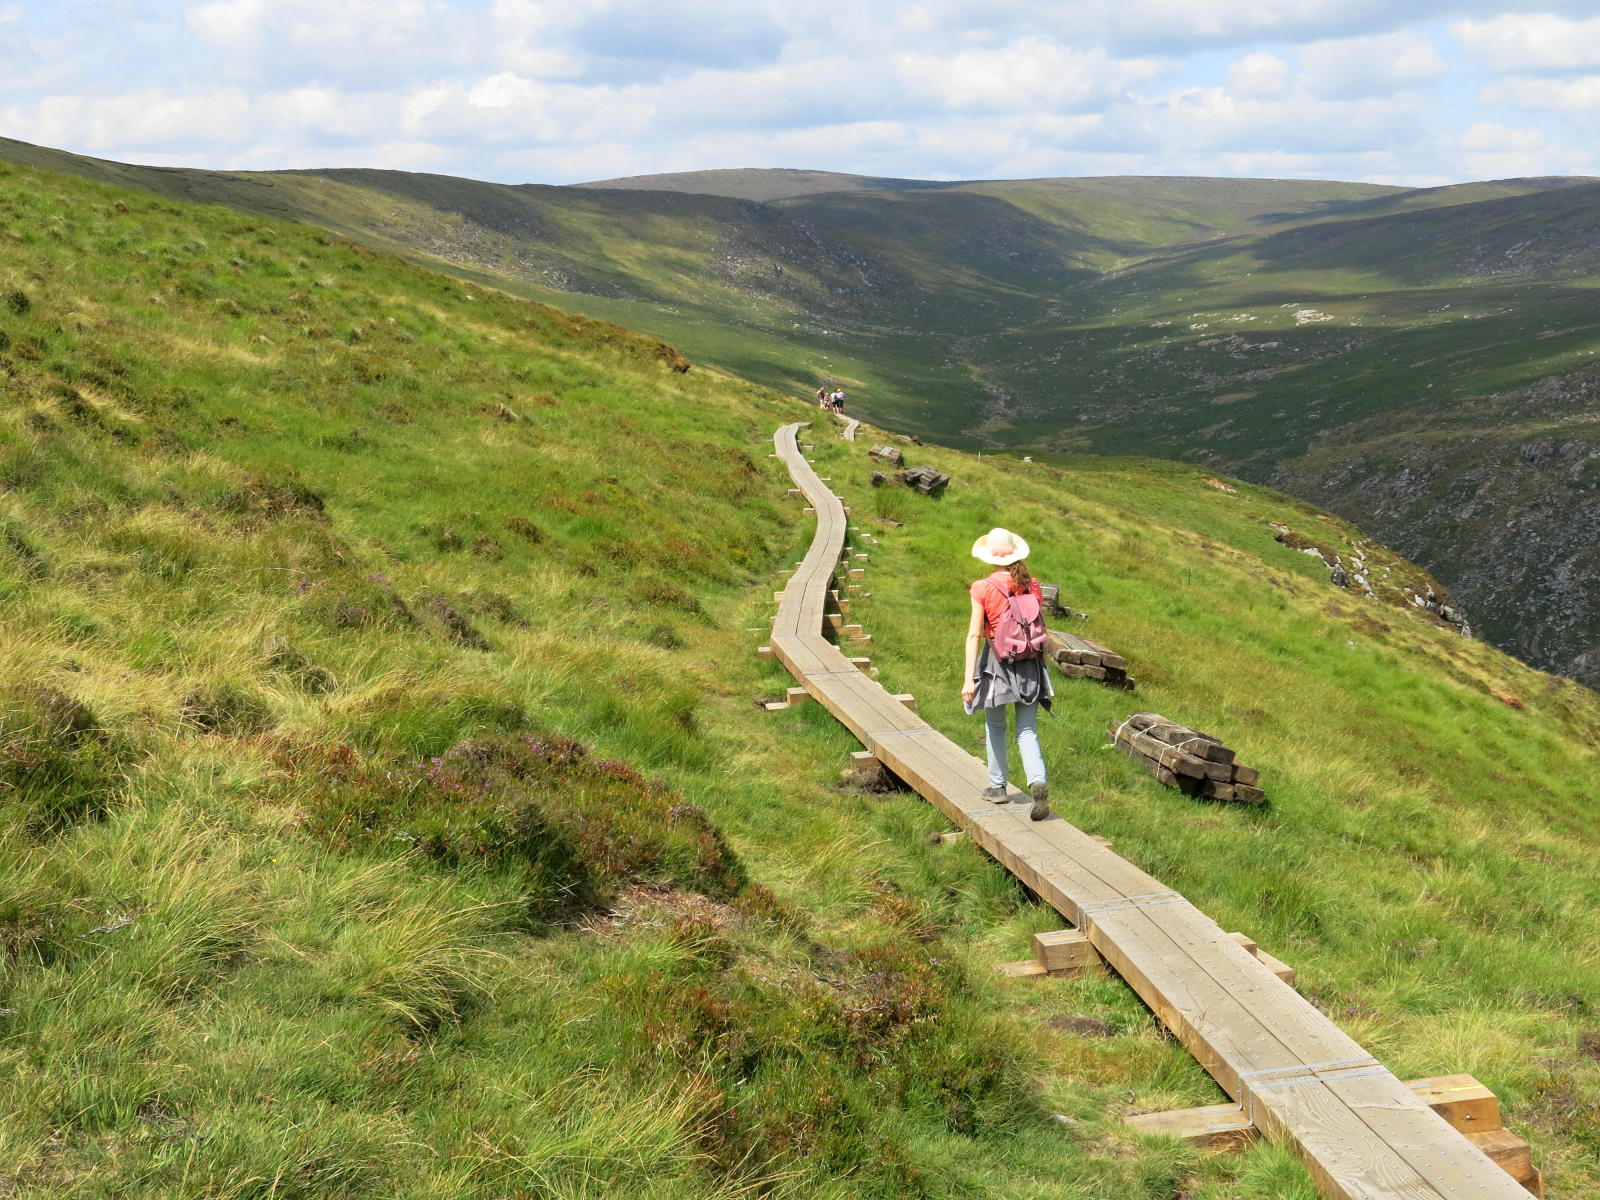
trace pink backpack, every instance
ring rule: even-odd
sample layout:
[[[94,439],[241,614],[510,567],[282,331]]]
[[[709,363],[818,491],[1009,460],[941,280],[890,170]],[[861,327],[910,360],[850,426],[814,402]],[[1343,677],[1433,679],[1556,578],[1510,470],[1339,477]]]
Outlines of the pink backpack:
[[[1010,663],[1040,657],[1045,651],[1047,640],[1039,597],[1031,590],[1013,594],[1006,593],[996,585],[992,584],[1006,599],[1006,605],[995,622],[991,638],[992,651],[1001,662]]]

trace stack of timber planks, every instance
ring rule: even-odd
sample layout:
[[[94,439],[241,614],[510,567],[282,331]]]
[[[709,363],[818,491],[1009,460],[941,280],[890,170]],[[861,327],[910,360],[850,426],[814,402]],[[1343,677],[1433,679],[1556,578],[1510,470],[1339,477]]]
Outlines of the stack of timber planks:
[[[903,465],[903,452],[897,448],[881,444],[873,445],[869,453],[869,458],[886,463],[892,466],[899,467]]]
[[[940,472],[930,466],[917,466],[894,473],[893,479],[924,494],[933,494],[943,490],[949,484],[950,476],[946,473]]]
[[[1157,713],[1136,713],[1110,730],[1111,743],[1135,764],[1147,770],[1163,784],[1213,799],[1259,804],[1265,797],[1258,785],[1259,771],[1236,761],[1234,752],[1213,736],[1174,722]]]
[[[1127,663],[1125,659],[1097,642],[1070,634],[1047,630],[1048,646],[1046,655],[1065,677],[1091,679],[1132,691],[1137,681],[1127,674]]]

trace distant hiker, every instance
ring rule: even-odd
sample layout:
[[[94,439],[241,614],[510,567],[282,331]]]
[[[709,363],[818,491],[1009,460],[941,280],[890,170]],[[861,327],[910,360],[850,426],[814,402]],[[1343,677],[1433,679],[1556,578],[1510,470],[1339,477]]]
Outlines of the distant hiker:
[[[965,666],[961,696],[968,713],[984,710],[989,783],[983,795],[996,803],[1007,803],[1007,706],[1015,706],[1015,734],[1032,801],[1031,819],[1040,821],[1049,815],[1046,772],[1037,737],[1037,711],[1041,704],[1049,711],[1054,696],[1044,657],[1045,642],[1040,587],[1024,563],[1030,548],[1021,537],[997,527],[975,541],[972,556],[999,569],[970,585],[971,612],[965,647]]]
[[[819,407],[826,410],[830,408],[830,395],[826,386],[821,386],[818,391],[817,396]]]
[[[843,389],[837,389],[832,393],[831,400],[831,406],[834,413],[838,414],[842,414],[844,410],[845,400],[845,395]]]

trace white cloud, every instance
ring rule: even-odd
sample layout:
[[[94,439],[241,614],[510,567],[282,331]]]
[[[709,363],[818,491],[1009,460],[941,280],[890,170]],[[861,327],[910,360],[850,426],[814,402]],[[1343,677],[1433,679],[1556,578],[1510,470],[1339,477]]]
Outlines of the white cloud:
[[[1365,150],[1386,148],[1416,140],[1420,107],[1416,101],[1391,99],[1327,100],[1300,94],[1271,99],[1239,97],[1220,87],[1183,88],[1148,108],[1146,118],[1162,127],[1166,144],[1178,143],[1196,149],[1266,153],[1284,152],[1357,154]]]
[[[1513,128],[1496,122],[1478,122],[1470,126],[1461,139],[1463,149],[1474,152],[1516,152],[1523,153],[1545,149],[1550,143],[1542,131],[1532,127]]]
[[[929,52],[902,55],[896,65],[901,85],[910,92],[933,95],[947,109],[970,112],[1076,111],[1121,96],[1132,86],[1166,72],[1171,68],[1153,59],[1116,60],[1101,49],[1082,51],[1038,38],[1028,38],[998,48],[962,50],[948,56]]]
[[[1469,52],[1497,71],[1571,70],[1600,67],[1600,17],[1583,20],[1571,20],[1548,13],[1508,14],[1481,21],[1466,20],[1452,24],[1451,30]]]
[[[1526,110],[1587,111],[1600,108],[1600,75],[1589,75],[1574,79],[1508,78],[1483,88],[1482,99],[1485,103],[1510,106]]]
[[[1399,90],[1433,82],[1445,74],[1448,66],[1428,38],[1416,31],[1401,31],[1375,36],[1313,42],[1301,48],[1298,55],[1305,71],[1307,87],[1313,94],[1327,98],[1350,99],[1388,95]]]
[[[1256,52],[1230,64],[1227,71],[1227,91],[1235,96],[1250,97],[1276,97],[1287,93],[1290,83],[1290,65],[1283,59],[1267,52]]]

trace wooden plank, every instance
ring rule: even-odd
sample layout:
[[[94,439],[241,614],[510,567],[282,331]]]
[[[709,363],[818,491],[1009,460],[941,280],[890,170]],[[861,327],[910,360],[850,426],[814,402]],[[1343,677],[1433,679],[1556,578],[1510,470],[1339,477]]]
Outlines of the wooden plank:
[[[1220,1104],[1186,1109],[1130,1115],[1124,1121],[1134,1132],[1147,1136],[1175,1137],[1202,1148],[1237,1150],[1254,1141],[1259,1133],[1239,1104]]]
[[[1220,783],[1228,779],[1231,769],[1228,765],[1199,758],[1176,747],[1164,743],[1143,733],[1118,725],[1109,730],[1112,740],[1137,751],[1147,758],[1177,775],[1197,779],[1202,779]]]
[[[1109,669],[1119,671],[1125,671],[1127,667],[1127,662],[1125,658],[1099,643],[1089,639],[1083,639],[1091,650],[1098,654],[1101,664]]]
[[[1439,1200],[1443,1194],[1413,1165],[1334,1094],[1322,1080],[1292,1080],[1277,1088],[1264,1089],[1245,1106],[1264,1136],[1287,1143],[1299,1150],[1323,1194],[1342,1200]]]
[[[1156,740],[1185,749],[1194,756],[1212,761],[1231,763],[1235,754],[1214,736],[1170,720],[1154,713],[1135,713],[1123,723],[1130,728],[1145,733]]]
[[[1468,1139],[1452,1130],[1401,1082],[1387,1072],[1371,1072],[1328,1082],[1326,1086],[1366,1127],[1367,1133],[1388,1147],[1428,1180],[1437,1195],[1483,1197],[1487,1200],[1525,1200],[1526,1192]]]

